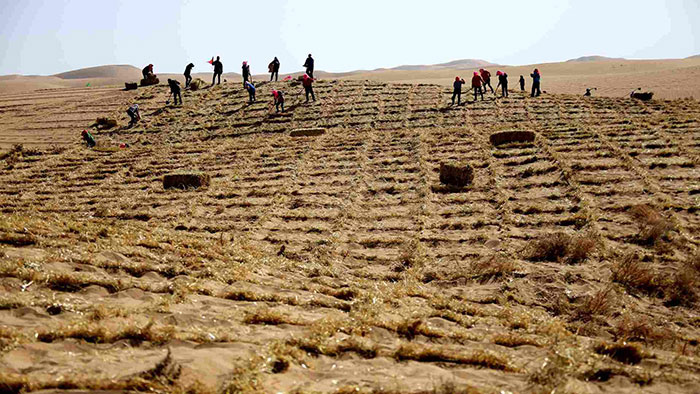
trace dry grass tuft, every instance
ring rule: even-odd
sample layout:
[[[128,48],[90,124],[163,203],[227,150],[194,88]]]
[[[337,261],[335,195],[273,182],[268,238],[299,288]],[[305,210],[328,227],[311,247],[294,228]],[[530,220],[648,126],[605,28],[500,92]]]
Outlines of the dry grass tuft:
[[[556,352],[552,352],[544,361],[541,366],[531,373],[529,374],[528,379],[529,382],[547,389],[546,392],[555,392],[555,389],[565,382],[569,373],[572,368],[571,360],[563,356]]]
[[[581,304],[576,307],[572,312],[571,320],[576,320],[584,322],[592,321],[597,316],[608,316],[611,312],[615,303],[614,298],[615,294],[612,287],[608,287],[603,289],[598,290],[594,294],[586,296]]]
[[[650,357],[649,355],[642,351],[641,347],[636,344],[632,344],[624,342],[618,343],[613,343],[601,342],[594,347],[594,351],[599,354],[608,356],[615,360],[626,364],[635,365],[640,363],[642,359]]]
[[[92,323],[79,322],[79,323],[46,330],[37,333],[37,340],[44,342],[52,342],[67,338],[81,339],[91,343],[113,343],[122,340],[127,340],[134,344],[139,344],[143,342],[148,342],[159,345],[165,344],[173,338],[174,334],[174,326],[155,326],[153,321],[142,327],[127,324],[121,325],[115,330],[111,330],[103,326]]]
[[[312,355],[323,355],[333,357],[338,357],[349,352],[355,353],[364,358],[369,359],[377,357],[379,349],[378,345],[361,337],[353,336],[340,340],[336,340],[325,337],[320,334],[304,338],[295,338],[289,341],[288,344],[298,348]]]
[[[302,324],[298,320],[286,315],[284,315],[274,309],[268,308],[259,308],[254,311],[246,311],[246,314],[243,321],[248,324],[278,325],[283,324]]]
[[[482,259],[472,264],[470,270],[473,278],[483,283],[495,279],[499,279],[507,277],[514,273],[517,269],[517,266],[513,259],[503,256],[493,256],[487,259]]]
[[[657,295],[661,290],[663,285],[654,269],[650,267],[639,259],[636,254],[628,254],[612,266],[612,280],[625,286],[628,291],[635,290],[652,295]]]
[[[668,283],[665,290],[666,299],[665,304],[669,306],[682,306],[691,307],[697,302],[698,298],[697,288],[700,283],[697,276],[697,272],[692,268],[686,265],[679,268]]]
[[[673,229],[672,223],[658,212],[657,210],[648,205],[638,205],[631,207],[629,212],[632,217],[638,224],[639,228],[639,232],[636,238],[637,242],[643,245],[652,245],[658,242],[658,241],[666,238],[668,233]]]
[[[117,126],[118,124],[116,120],[111,118],[105,117],[98,117],[94,125],[95,126],[99,129],[109,129]]]
[[[673,336],[672,332],[660,328],[645,315],[638,314],[633,316],[628,313],[622,316],[613,326],[612,331],[613,337],[615,341],[634,342],[640,342],[658,344],[662,344],[666,341],[672,340]]]
[[[596,246],[596,240],[589,235],[584,236],[574,237],[561,232],[544,236],[537,240],[531,242],[526,249],[526,259],[533,261],[565,262],[571,264],[575,264],[585,261]]]
[[[507,347],[517,347],[521,346],[528,345],[539,347],[541,346],[540,342],[535,339],[526,337],[518,334],[512,333],[505,334],[497,334],[492,338],[492,342],[495,344]]]
[[[498,370],[514,372],[516,369],[510,365],[505,357],[496,353],[479,350],[466,354],[459,353],[444,347],[421,345],[410,343],[403,343],[394,353],[394,358],[400,361],[410,360],[424,362],[444,362],[475,366]]]

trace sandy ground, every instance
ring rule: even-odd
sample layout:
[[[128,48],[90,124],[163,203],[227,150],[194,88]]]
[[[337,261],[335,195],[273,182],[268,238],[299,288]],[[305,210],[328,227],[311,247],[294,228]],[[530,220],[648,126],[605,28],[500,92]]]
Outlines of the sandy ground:
[[[185,93],[183,107],[163,106],[168,93],[163,85],[126,93],[115,89],[54,90],[6,97],[1,100],[4,144],[26,139],[28,125],[63,138],[64,145],[37,150],[29,143],[2,156],[0,202],[0,386],[6,391],[53,389],[264,392],[401,393],[506,392],[631,393],[699,392],[700,372],[697,290],[700,174],[700,104],[694,100],[640,102],[629,99],[547,94],[534,99],[513,91],[510,97],[449,106],[449,87],[347,80],[316,83],[317,102],[305,104],[299,87],[281,83],[260,85],[259,101],[251,105],[238,83]],[[211,186],[195,190],[163,190],[163,175],[193,169],[211,175]],[[474,169],[474,183],[464,188],[450,188],[439,181],[440,163],[469,163]],[[113,116],[120,125],[96,132],[98,150],[81,146],[73,129],[100,115]],[[512,129],[533,131],[535,140],[493,146],[491,134]],[[129,130],[122,108],[134,100],[140,102],[145,120]],[[274,87],[287,91],[287,112],[276,114],[265,92]],[[323,126],[327,133],[313,137],[290,137],[291,129]]]

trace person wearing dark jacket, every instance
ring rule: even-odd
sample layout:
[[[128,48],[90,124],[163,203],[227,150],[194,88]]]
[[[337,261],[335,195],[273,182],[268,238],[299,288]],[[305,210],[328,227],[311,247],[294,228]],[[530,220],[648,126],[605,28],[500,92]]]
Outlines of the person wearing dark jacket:
[[[242,75],[244,88],[245,88],[245,84],[250,78],[250,67],[247,63],[247,61],[243,61],[242,66]]]
[[[248,81],[244,82],[245,87],[249,94],[249,103],[251,104],[256,101],[256,99],[255,95],[256,89],[254,85],[251,82]]]
[[[214,67],[214,73],[212,81],[212,86],[214,85],[218,75],[218,84],[222,83],[221,82],[221,76],[223,72],[223,66],[221,62],[220,63],[220,58],[221,57],[217,56],[216,61],[212,62],[212,64]]]
[[[497,91],[499,86],[502,88],[502,96],[500,97],[508,97],[508,76],[506,73],[501,71],[497,71],[498,80]]]
[[[178,105],[178,97],[179,99],[180,105],[182,105],[182,100],[180,84],[177,80],[168,79],[168,84],[173,95],[174,105]]]
[[[149,75],[152,75],[153,73],[153,66],[154,65],[150,64],[145,67],[142,70],[143,79],[148,79]]]
[[[313,100],[314,102],[315,100],[315,96],[313,90],[312,84],[314,80],[314,79],[310,77],[306,74],[303,74],[302,79],[302,84],[305,90],[306,99],[306,103],[308,103],[309,99],[309,95],[310,93]]]
[[[304,67],[306,68],[306,72],[309,76],[309,77],[313,78],[314,66],[314,59],[313,59],[311,54],[309,54],[303,66]]]
[[[491,90],[494,94],[494,90],[490,82],[491,75],[490,72],[484,69],[480,69],[479,71],[481,77],[483,81],[483,88],[485,92],[487,85]]]
[[[530,75],[533,80],[532,84],[531,97],[540,96],[541,94],[540,85],[541,77],[540,73],[538,69],[535,69],[531,75]]]
[[[474,101],[477,101],[477,94],[481,94],[481,99],[483,102],[484,98],[484,91],[482,87],[484,82],[482,78],[479,73],[480,72],[474,72],[472,79],[472,88],[474,92]]]
[[[185,80],[185,88],[188,88],[192,80],[191,73],[192,68],[194,68],[194,64],[192,63],[191,63],[187,65],[184,72]]]
[[[521,91],[525,91],[525,80],[523,76],[524,75],[520,75],[519,83],[520,85],[520,89]]]
[[[268,69],[271,74],[270,81],[274,80],[277,81],[278,79],[278,74],[280,66],[280,63],[276,56],[274,59],[268,66]]]
[[[465,84],[465,80],[457,76],[453,84],[453,86],[452,105],[454,105],[455,101],[455,97],[457,97],[457,105],[461,105],[461,93],[462,85]]]

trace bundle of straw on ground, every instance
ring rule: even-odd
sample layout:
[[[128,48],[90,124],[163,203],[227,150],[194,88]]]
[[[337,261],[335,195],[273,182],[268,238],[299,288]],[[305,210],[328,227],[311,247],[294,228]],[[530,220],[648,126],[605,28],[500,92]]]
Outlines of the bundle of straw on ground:
[[[532,142],[535,140],[535,136],[534,132],[528,131],[504,131],[490,135],[490,142],[495,146],[507,143],[516,142]]]
[[[199,78],[196,78],[192,80],[188,86],[191,91],[196,91],[206,86],[206,82]]]
[[[205,187],[210,184],[210,176],[201,172],[180,172],[178,173],[168,174],[164,175],[163,184],[164,189],[177,188],[183,189],[190,188],[196,188]]]
[[[473,168],[469,165],[454,165],[441,163],[440,168],[440,182],[447,185],[458,187],[463,187],[472,183],[474,177]]]
[[[316,136],[324,134],[326,132],[325,128],[304,128],[300,129],[296,129],[291,131],[290,135],[291,137],[310,136]]]

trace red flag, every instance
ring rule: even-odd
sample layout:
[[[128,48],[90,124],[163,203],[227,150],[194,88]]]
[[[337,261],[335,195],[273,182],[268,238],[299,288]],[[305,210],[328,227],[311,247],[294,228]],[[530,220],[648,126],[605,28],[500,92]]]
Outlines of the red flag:
[[[214,57],[212,57],[211,60],[207,61],[210,65],[213,65],[214,59]]]
[[[290,75],[289,75],[282,80],[285,81],[292,80],[292,76]]]

